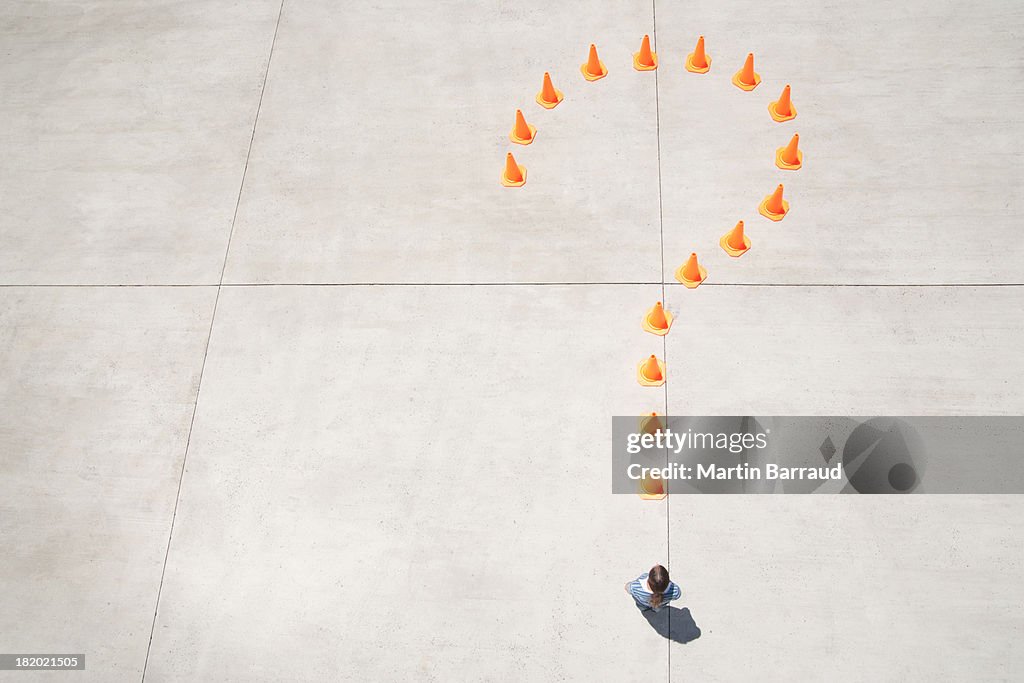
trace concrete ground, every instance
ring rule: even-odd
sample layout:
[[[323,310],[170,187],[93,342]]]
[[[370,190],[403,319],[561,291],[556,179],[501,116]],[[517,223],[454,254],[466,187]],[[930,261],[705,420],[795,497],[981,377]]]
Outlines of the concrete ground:
[[[1024,203],[1024,7],[1014,2],[710,2],[383,2],[345,5],[325,0],[11,2],[0,4],[0,631],[0,652],[86,653],[86,681],[473,680],[1011,680],[1022,676],[1024,503],[1019,496],[672,496],[658,503],[609,493],[610,417],[655,411],[684,415],[917,415],[1024,414],[1024,241],[1018,237]],[[647,623],[620,587],[658,561],[684,589],[678,610]],[[638,386],[634,366],[650,352],[666,358],[669,379],[664,391]],[[641,332],[639,318],[659,298],[678,318],[664,340]],[[772,155],[795,131],[801,134],[805,168],[793,174],[775,169]],[[757,216],[757,203],[781,181],[793,209],[781,224]],[[735,260],[717,248],[718,236],[743,218],[754,249]],[[711,275],[697,291],[676,284],[672,272],[695,250]],[[649,32],[662,60],[657,73],[634,72],[630,55]],[[517,106],[539,130],[535,144],[515,147],[506,139]],[[707,76],[686,73],[681,64],[701,32],[713,61]],[[746,94],[728,81],[751,50],[764,82]],[[529,170],[524,188],[503,189],[497,179],[508,150]],[[765,109],[790,82],[799,117],[777,125]],[[532,102],[546,69],[567,99],[549,112]],[[594,41],[611,75],[587,84],[577,69]],[[0,673],[0,680],[67,680],[71,673]]]

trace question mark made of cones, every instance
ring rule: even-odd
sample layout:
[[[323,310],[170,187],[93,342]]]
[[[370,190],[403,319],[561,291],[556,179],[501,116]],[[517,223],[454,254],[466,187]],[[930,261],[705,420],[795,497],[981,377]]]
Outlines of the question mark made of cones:
[[[769,219],[777,222],[782,220],[789,211],[789,202],[783,199],[783,185],[779,184],[773,193],[765,197],[759,206],[759,213]]]
[[[552,83],[549,72],[545,72],[541,91],[536,95],[536,102],[546,109],[552,109],[562,102],[564,98],[562,91],[555,89]]]
[[[652,354],[651,356],[643,361],[638,365],[637,372],[638,382],[643,386],[649,386],[653,387],[662,386],[665,382],[666,369],[665,363]]]
[[[705,268],[698,263],[696,252],[691,254],[688,259],[675,273],[676,280],[688,288],[697,288],[707,277],[707,272]]]
[[[784,88],[778,100],[772,102],[768,105],[768,109],[771,116],[776,122],[783,122],[791,120],[796,117],[797,112],[791,101],[791,86],[787,84]]]
[[[700,74],[706,73],[709,71],[711,63],[711,57],[706,54],[704,36],[699,36],[694,52],[689,54],[685,61],[685,67],[687,71]]]
[[[802,164],[802,151],[798,149],[799,139],[799,134],[794,134],[789,142],[786,146],[778,148],[776,152],[775,161],[777,167],[783,170],[797,170],[801,168]]]
[[[640,51],[633,54],[633,64],[635,69],[639,71],[651,71],[657,69],[658,64],[657,59],[657,53],[651,51],[649,35],[645,34],[642,40]]]
[[[673,315],[663,308],[662,302],[658,301],[646,314],[642,322],[642,327],[645,331],[662,337],[668,333],[673,322]]]
[[[517,164],[511,152],[507,153],[505,169],[502,174],[501,183],[507,187],[519,187],[524,185],[526,181],[526,169],[524,166]]]
[[[751,91],[759,85],[761,81],[760,75],[754,71],[754,57],[753,53],[749,53],[746,58],[744,65],[732,78],[732,83],[737,87],[745,91]]]
[[[741,219],[734,228],[720,238],[720,245],[731,257],[739,257],[748,251],[751,247],[751,241],[744,233],[744,223]]]
[[[597,51],[595,45],[591,44],[589,49],[589,53],[587,62],[580,66],[580,70],[587,81],[595,81],[605,77],[609,73],[603,62],[599,60]]]
[[[516,113],[515,124],[509,135],[510,140],[514,143],[525,145],[531,144],[535,138],[536,134],[536,130],[535,126],[528,124],[521,110],[517,108]]]
[[[660,500],[666,497],[664,482],[661,478],[651,477],[649,473],[645,473],[639,483],[638,494],[641,499],[648,500]]]

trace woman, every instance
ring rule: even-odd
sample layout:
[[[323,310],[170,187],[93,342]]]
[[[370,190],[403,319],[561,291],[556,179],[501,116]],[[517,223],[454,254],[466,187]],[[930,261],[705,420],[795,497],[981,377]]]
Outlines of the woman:
[[[650,571],[641,575],[636,579],[625,584],[625,589],[633,598],[638,606],[642,611],[653,610],[657,612],[671,601],[681,597],[681,590],[679,586],[670,580],[667,569],[660,565],[655,565]]]

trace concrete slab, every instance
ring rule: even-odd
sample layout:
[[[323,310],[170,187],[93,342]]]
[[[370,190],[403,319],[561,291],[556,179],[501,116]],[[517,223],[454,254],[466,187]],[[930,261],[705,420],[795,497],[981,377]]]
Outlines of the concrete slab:
[[[702,634],[696,642],[672,645],[671,672],[672,680],[742,681],[754,670],[760,680],[1010,680],[1024,668],[1024,655],[1017,645],[1024,631],[1020,616],[1021,536],[1024,531],[1024,507],[1017,496],[695,496],[673,495],[670,501],[672,561],[684,600]]]
[[[658,78],[666,279],[695,250],[706,261],[711,281],[724,283],[881,284],[1024,283],[1024,245],[1017,235],[1024,207],[1024,142],[1018,133],[1024,120],[1024,58],[1016,46],[1024,24],[1024,5],[988,0],[965,5],[914,0],[896,7],[862,0],[824,5],[807,1],[765,3],[752,0],[700,1],[687,3],[657,2],[657,42],[664,59]],[[742,218],[754,248],[740,259],[731,259],[718,247],[718,238]],[[781,182],[792,208],[782,223],[772,223],[757,213],[758,203]],[[805,155],[803,169],[791,173],[775,168],[774,152],[798,132]],[[682,62],[702,32],[713,64],[707,75],[686,73]],[[766,108],[789,82],[798,117],[787,123],[772,122]],[[743,92],[729,82],[750,51],[763,81],[753,92]]]
[[[672,569],[684,590],[683,606],[701,633],[698,641],[672,645],[672,679],[737,680],[756,670],[764,680],[812,680],[1009,678],[1024,664],[1015,646],[1024,628],[1019,617],[1020,537],[1024,529],[1024,504],[1015,496],[928,496],[905,498],[838,496],[781,496],[767,497],[674,495],[670,499]],[[1023,288],[777,287],[703,286],[693,291],[670,286],[667,301],[680,313],[667,343],[669,409],[674,414],[822,415],[1020,414],[1024,407],[1022,369],[1013,359],[1022,322]]]
[[[91,0],[87,2],[5,2],[0,9],[0,40],[5,54],[0,63],[0,143],[5,159],[0,169],[0,284],[205,284],[218,283],[279,8],[280,0],[154,3],[147,0]]]
[[[663,408],[663,392],[636,383],[634,362],[661,347],[662,340],[641,331],[638,319],[659,287],[228,287],[221,295],[180,502],[146,680],[524,680],[597,677],[618,680],[665,679],[668,646],[634,608],[622,584],[666,557],[664,503],[610,495],[609,414]]]
[[[776,287],[702,286],[693,291],[679,285],[667,287],[668,306],[679,313],[667,341],[669,411],[676,415],[1024,415],[1024,366],[1017,360],[1020,332],[1024,324],[1024,287]]]
[[[0,625],[5,653],[86,653],[86,670],[75,675],[87,681],[138,681],[143,670],[178,483],[213,307],[215,288],[0,288],[0,532],[4,558],[0,565]],[[13,674],[26,680],[57,680],[67,673]]]
[[[654,25],[651,3],[621,1],[583,6],[529,0],[512,4],[449,0],[427,4],[393,0],[368,6],[344,6],[323,0],[285,5],[225,277],[232,283],[658,282],[660,278],[660,235],[654,74],[634,72],[631,54]],[[550,112],[534,102],[544,71],[550,71],[556,87],[565,92],[565,101]],[[585,82],[579,70],[593,41],[611,74],[601,81]],[[528,169],[526,186],[506,189],[499,182],[508,150]],[[508,140],[517,107],[538,129],[536,141],[527,147]]]

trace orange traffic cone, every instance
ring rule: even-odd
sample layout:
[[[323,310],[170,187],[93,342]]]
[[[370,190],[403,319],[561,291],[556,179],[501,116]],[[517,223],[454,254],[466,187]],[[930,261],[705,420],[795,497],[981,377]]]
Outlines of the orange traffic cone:
[[[639,489],[638,493],[641,499],[648,500],[660,500],[666,497],[664,482],[662,479],[652,477],[649,473],[645,473],[639,483]]]
[[[704,37],[700,36],[697,42],[694,52],[689,54],[685,61],[685,70],[695,73],[706,73],[710,70],[711,58],[705,52],[705,44]]]
[[[657,69],[657,54],[651,51],[649,35],[645,34],[642,40],[640,51],[633,55],[633,60],[634,68],[639,71],[649,71]]]
[[[802,151],[798,149],[799,139],[799,134],[794,134],[788,144],[784,147],[777,148],[775,162],[778,168],[785,170],[797,170],[801,168],[802,164]]]
[[[565,99],[561,91],[554,88],[549,73],[545,71],[544,75],[542,89],[536,96],[536,102],[546,109],[552,109]]]
[[[515,123],[513,128],[509,135],[510,140],[515,143],[520,144],[527,145],[533,142],[536,134],[536,128],[532,125],[527,124],[521,110],[517,109]]]
[[[512,153],[507,153],[505,169],[502,175],[501,181],[503,186],[510,187],[518,187],[524,185],[526,180],[526,168],[516,163]]]
[[[662,420],[655,411],[648,416],[642,417],[640,419],[640,432],[644,434],[650,434],[655,435],[660,430],[664,430],[665,426]]]
[[[666,370],[664,362],[658,359],[655,355],[651,355],[649,358],[639,364],[637,374],[639,383],[644,386],[662,386],[665,382],[665,374]]]
[[[768,107],[771,117],[777,122],[782,122],[790,120],[796,117],[797,113],[795,108],[791,102],[791,86],[787,84],[784,88],[778,100],[770,103]]]
[[[687,261],[676,271],[675,276],[678,281],[688,288],[697,288],[707,277],[707,272],[705,268],[699,264],[695,253],[691,253]]]
[[[662,302],[658,301],[646,314],[642,323],[642,328],[646,331],[656,335],[663,336],[668,333],[673,321],[673,315],[663,309]]]
[[[775,191],[771,194],[765,197],[759,207],[759,212],[765,217],[777,222],[782,220],[789,211],[789,203],[783,199],[783,185],[779,184]]]
[[[742,68],[732,77],[732,83],[742,90],[750,91],[757,87],[761,81],[760,76],[754,70],[754,58],[753,53],[749,53]]]
[[[579,68],[587,81],[595,81],[605,77],[608,71],[603,62],[599,60],[595,44],[590,44],[588,61]]]
[[[744,223],[741,219],[733,229],[721,237],[720,241],[720,245],[730,256],[739,257],[751,248],[751,241],[744,233]]]

